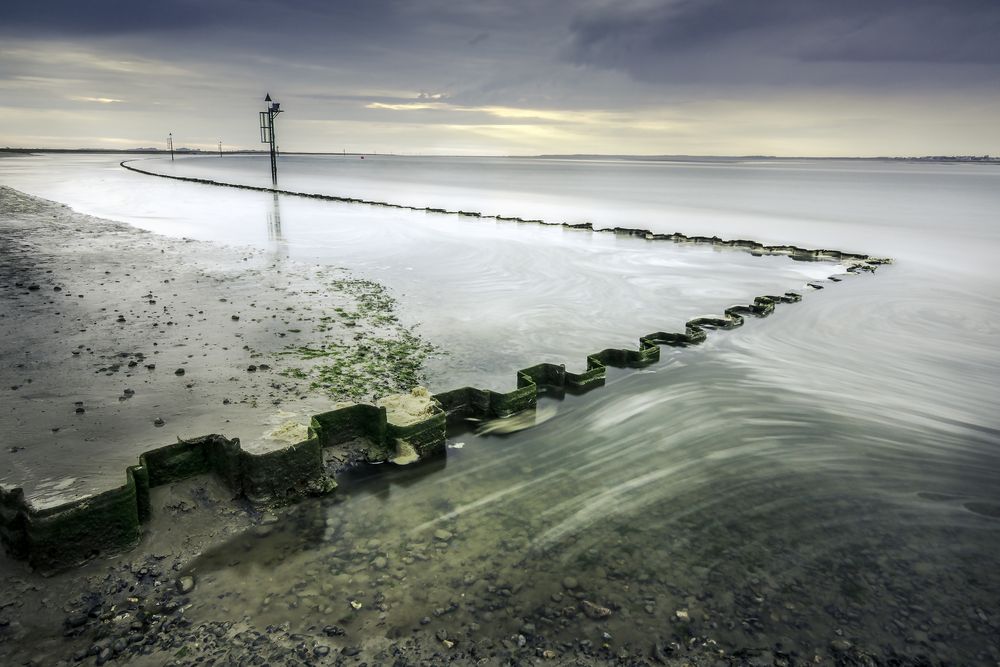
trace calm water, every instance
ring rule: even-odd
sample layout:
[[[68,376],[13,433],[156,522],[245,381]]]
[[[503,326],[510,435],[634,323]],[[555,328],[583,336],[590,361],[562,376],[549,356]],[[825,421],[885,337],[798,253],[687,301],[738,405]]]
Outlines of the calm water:
[[[283,159],[281,187],[501,214],[643,227],[886,254],[898,262],[872,276],[850,277],[742,329],[713,335],[706,346],[669,355],[649,372],[617,374],[607,388],[540,408],[550,419],[534,429],[503,437],[454,433],[446,461],[347,482],[334,499],[298,506],[272,536],[222,548],[191,565],[201,578],[192,613],[207,620],[240,611],[259,624],[284,621],[303,629],[341,617],[349,635],[383,641],[444,628],[461,642],[524,636],[529,645],[637,647],[693,633],[715,638],[723,647],[756,649],[765,664],[773,651],[827,659],[845,643],[877,655],[925,656],[958,664],[998,664],[1000,628],[1000,353],[998,349],[1000,172],[995,167],[854,162],[644,163],[388,158],[290,158]],[[525,280],[514,269],[522,247],[524,264],[561,287],[583,282],[573,301],[580,326],[603,334],[599,348],[619,333],[651,328],[633,313],[649,307],[678,324],[698,302],[709,313],[772,284],[797,288],[818,265],[601,238],[538,228],[444,219],[401,220],[378,249],[362,228],[379,209],[348,208],[336,225],[355,231],[359,242],[318,246],[325,235],[309,203],[280,199],[283,250],[299,257],[338,262],[388,282],[432,335],[456,313],[420,304],[421,293],[448,273],[440,259],[474,251],[487,276],[473,282],[508,318],[519,312]],[[68,177],[60,184],[36,170],[0,163],[0,182],[165,233],[264,244],[267,197],[123,175],[102,158],[43,158]],[[191,158],[154,168],[241,182],[259,182],[265,163],[256,158]],[[553,331],[550,308],[569,313],[561,289],[524,296],[526,348],[542,348]],[[612,610],[603,621],[565,612],[577,596]],[[239,213],[259,212],[243,223],[208,204],[243,197]],[[161,187],[178,196],[169,208],[147,194]],[[141,194],[120,191],[125,181],[141,185]],[[364,603],[357,613],[344,611],[351,599]],[[603,309],[586,308],[604,293]],[[506,361],[502,350],[484,366]]]

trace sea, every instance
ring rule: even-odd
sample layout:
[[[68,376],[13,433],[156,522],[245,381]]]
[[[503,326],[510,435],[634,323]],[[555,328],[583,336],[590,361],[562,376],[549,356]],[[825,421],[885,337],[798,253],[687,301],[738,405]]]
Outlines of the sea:
[[[201,579],[191,616],[208,620],[225,614],[234,595],[253,622],[313,626],[335,598],[382,610],[351,616],[349,630],[395,639],[422,627],[447,627],[450,638],[555,647],[559,652],[648,650],[669,656],[697,640],[766,664],[837,661],[867,655],[902,664],[1000,665],[1000,222],[1000,169],[997,165],[893,160],[543,158],[280,155],[278,189],[612,229],[624,227],[849,251],[893,259],[872,274],[848,274],[839,262],[800,262],[714,246],[649,241],[602,232],[322,200],[163,179],[123,170],[120,161],[160,174],[270,187],[267,156],[35,155],[0,160],[0,183],[159,234],[257,248],[297,262],[339,266],[389,287],[404,321],[444,352],[428,361],[427,384],[434,392],[464,386],[510,390],[518,368],[546,361],[582,371],[587,354],[609,347],[635,347],[646,332],[682,330],[685,320],[771,293],[798,291],[804,298],[733,330],[712,332],[703,346],[663,351],[661,362],[641,370],[612,370],[605,387],[579,396],[543,399],[525,428],[470,428],[450,433],[446,458],[413,468],[380,469],[345,479],[333,498],[302,503],[269,536],[244,543],[236,565],[228,547],[204,554],[190,567]]]

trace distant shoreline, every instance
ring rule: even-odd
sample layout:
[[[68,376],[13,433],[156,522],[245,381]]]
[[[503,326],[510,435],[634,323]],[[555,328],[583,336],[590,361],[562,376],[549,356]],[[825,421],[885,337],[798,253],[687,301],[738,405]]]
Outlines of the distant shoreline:
[[[607,160],[643,162],[706,162],[729,161],[798,161],[805,160],[828,161],[876,161],[938,163],[1000,164],[1000,156],[983,155],[925,156],[786,156],[752,155],[733,156],[719,155],[639,155],[583,154],[495,155],[435,155],[383,153],[283,151],[283,155],[304,155],[353,157],[362,156],[403,157],[494,158],[579,160]],[[169,155],[171,151],[155,148],[115,149],[81,148],[73,149],[39,148],[6,148],[0,148],[0,157],[19,156],[37,154],[130,154]],[[175,149],[174,154],[180,156],[218,156],[218,150]],[[268,155],[267,150],[225,150],[221,155]]]

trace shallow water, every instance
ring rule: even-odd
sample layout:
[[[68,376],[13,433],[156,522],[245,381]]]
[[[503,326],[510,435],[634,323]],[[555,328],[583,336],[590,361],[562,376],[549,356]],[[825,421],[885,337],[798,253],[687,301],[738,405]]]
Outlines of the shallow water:
[[[80,211],[133,224],[162,234],[267,248],[279,256],[310,263],[339,265],[389,286],[399,301],[404,321],[419,325],[418,332],[447,353],[433,357],[428,367],[430,389],[440,391],[468,385],[507,391],[515,386],[515,370],[544,361],[582,370],[586,355],[608,347],[637,347],[639,336],[655,331],[682,330],[685,320],[749,300],[758,295],[803,288],[807,282],[843,271],[832,262],[793,262],[781,256],[754,257],[744,251],[649,241],[591,232],[318,201],[156,179],[119,169],[116,158],[87,156],[51,161],[45,157],[0,163],[0,177],[13,187],[69,204]],[[169,168],[170,160],[145,160],[142,165]],[[208,158],[186,160],[195,166]]]
[[[574,222],[595,198],[604,201],[588,220],[711,234],[890,255],[898,261],[870,276],[853,276],[735,331],[713,334],[705,346],[672,354],[646,372],[617,374],[605,389],[545,405],[557,415],[532,429],[504,437],[454,433],[446,460],[346,482],[332,499],[299,505],[268,538],[249,537],[205,555],[190,566],[199,579],[191,615],[198,619],[247,614],[260,624],[286,621],[298,628],[341,623],[350,643],[389,641],[444,629],[462,645],[487,638],[575,652],[581,641],[647,650],[650,643],[706,634],[728,649],[758,649],[765,664],[778,652],[829,659],[844,642],[884,657],[894,653],[962,665],[1000,662],[1000,491],[996,481],[1000,468],[1000,352],[997,347],[1000,283],[992,258],[997,251],[1000,171],[984,166],[830,162],[667,165],[494,160],[432,163],[411,176],[403,159],[366,192],[329,190],[345,196],[379,196],[407,177],[418,184],[403,203],[457,208],[502,190],[500,214],[546,217],[549,209]],[[604,258],[637,266],[638,277],[654,273],[660,245],[603,247]],[[462,171],[460,198],[439,201],[440,174]],[[648,193],[650,211],[673,213],[645,217],[624,205],[638,189]],[[678,265],[676,275],[689,276],[717,257],[709,253]],[[576,596],[610,610],[607,619],[589,620]],[[695,280],[678,290],[689,303],[709,303]],[[512,225],[508,243],[530,239],[544,230]],[[815,268],[772,258],[763,274],[790,264],[794,272]],[[440,232],[467,233],[463,221],[443,219]],[[474,228],[504,234],[508,226],[477,222]],[[726,267],[746,257],[739,253],[723,253]],[[211,170],[211,164],[191,159],[191,169]],[[650,303],[635,295],[625,311]],[[169,231],[169,219],[145,223]]]

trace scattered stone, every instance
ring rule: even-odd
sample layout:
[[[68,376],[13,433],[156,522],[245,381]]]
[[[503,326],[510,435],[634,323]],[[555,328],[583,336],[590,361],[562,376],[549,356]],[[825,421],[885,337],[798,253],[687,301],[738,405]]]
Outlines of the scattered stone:
[[[160,417],[156,417],[158,418],[154,419],[153,423],[155,427],[161,427],[165,425],[165,421]]]
[[[444,529],[436,529],[433,535],[435,539],[442,542],[446,542],[450,541],[453,537],[452,533]]]
[[[182,594],[188,594],[195,588],[195,581],[193,577],[189,576],[184,576],[177,579],[176,584],[177,591]]]
[[[838,638],[830,641],[830,648],[835,652],[839,653],[843,653],[849,651],[852,647],[852,643],[844,638]]]
[[[185,374],[185,370],[183,368],[179,368],[175,370],[175,375],[179,376],[183,376]]]
[[[587,600],[583,600],[581,603],[581,609],[586,616],[594,620],[598,620],[607,618],[612,614],[611,609],[596,604]]]
[[[77,628],[83,626],[88,621],[88,615],[83,612],[77,612],[67,617],[64,622],[67,627],[72,628]]]
[[[578,583],[577,579],[571,576],[566,576],[562,581],[562,585],[565,589],[569,590],[573,590],[578,588]]]

